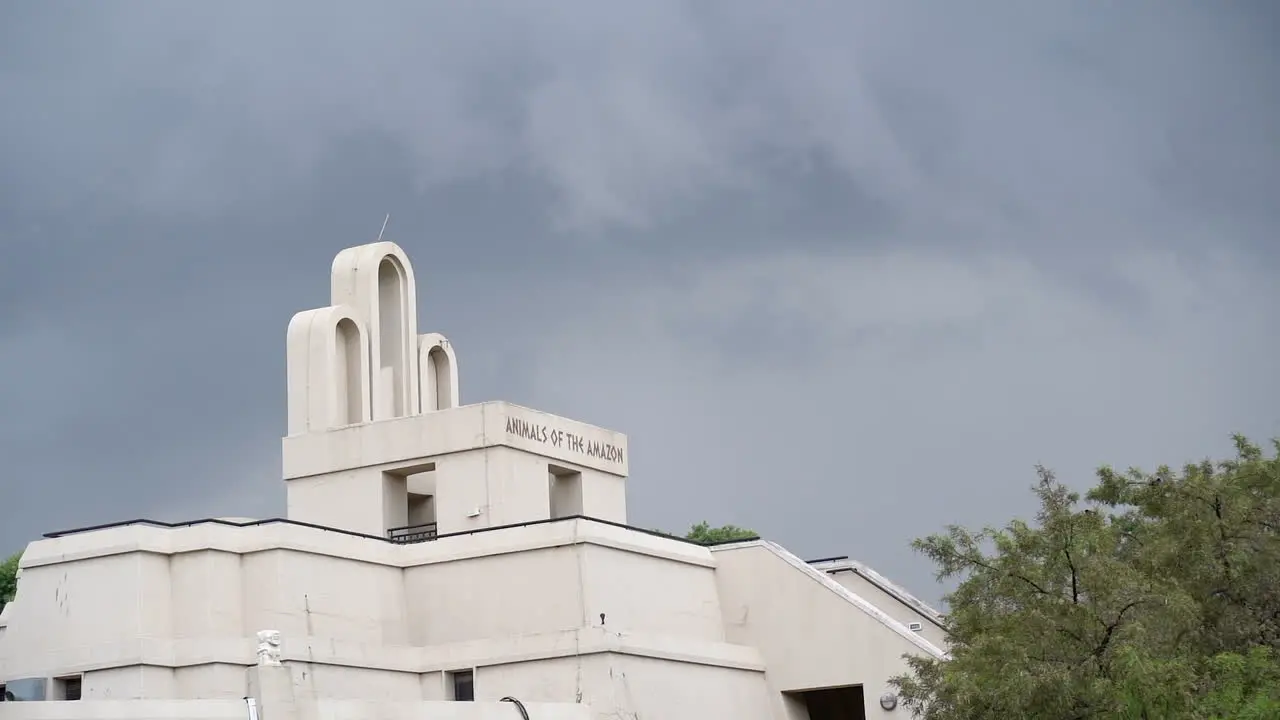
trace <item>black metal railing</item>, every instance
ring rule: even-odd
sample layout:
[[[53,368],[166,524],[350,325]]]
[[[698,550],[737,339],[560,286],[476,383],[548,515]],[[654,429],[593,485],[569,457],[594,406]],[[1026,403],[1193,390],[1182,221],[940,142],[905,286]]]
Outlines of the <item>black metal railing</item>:
[[[756,537],[706,543],[649,529],[585,515],[573,515],[557,518],[550,518],[492,526],[479,527],[447,533],[439,534],[433,524],[394,528],[381,536],[373,535],[300,521],[283,518],[273,518],[245,521],[237,521],[218,518],[208,518],[179,522],[169,522],[140,518],[44,533],[42,537],[50,539],[91,532],[137,525],[174,529],[208,524],[235,527],[252,527],[276,524],[285,525],[398,544],[411,543],[492,532],[500,532],[513,529],[565,522],[583,521],[620,528],[685,544],[707,547],[760,539]],[[420,528],[427,536],[401,540],[401,535],[412,528]]]
[[[436,539],[438,535],[436,522],[392,528],[387,531],[388,540],[396,544],[408,544],[428,541]]]
[[[50,539],[59,538],[78,534],[138,525],[169,529],[185,528],[200,525],[218,525],[241,528],[278,524],[306,528],[366,539],[386,541],[388,538],[311,523],[283,518],[271,518],[256,520],[237,521],[220,518],[207,518],[177,522],[169,522],[142,518],[127,520],[44,533],[42,537]]]

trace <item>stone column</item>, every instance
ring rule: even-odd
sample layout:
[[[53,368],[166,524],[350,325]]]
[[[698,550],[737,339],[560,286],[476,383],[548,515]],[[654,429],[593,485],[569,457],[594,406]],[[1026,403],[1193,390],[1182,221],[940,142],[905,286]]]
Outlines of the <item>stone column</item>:
[[[257,720],[301,720],[301,714],[294,694],[291,670],[281,662],[281,637],[278,631],[267,630],[258,632],[257,664],[249,668],[246,674],[246,701],[252,703],[256,710]]]

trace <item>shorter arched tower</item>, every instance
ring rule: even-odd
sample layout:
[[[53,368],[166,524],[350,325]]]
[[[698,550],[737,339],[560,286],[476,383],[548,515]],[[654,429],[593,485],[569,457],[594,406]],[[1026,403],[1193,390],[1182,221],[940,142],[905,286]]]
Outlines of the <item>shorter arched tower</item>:
[[[282,443],[289,519],[374,535],[412,538],[575,515],[625,523],[626,437],[620,434],[500,402],[463,406],[459,400],[458,360],[452,344],[440,333],[417,334],[416,276],[405,252],[393,242],[377,242],[340,251],[331,268],[331,306],[295,314],[287,331],[288,435]]]

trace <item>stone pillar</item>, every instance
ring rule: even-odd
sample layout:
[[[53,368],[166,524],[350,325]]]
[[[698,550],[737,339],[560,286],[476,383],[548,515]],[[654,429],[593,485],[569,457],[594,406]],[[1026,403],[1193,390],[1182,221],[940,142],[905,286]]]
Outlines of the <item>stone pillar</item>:
[[[281,640],[279,632],[267,630],[258,633],[257,664],[246,672],[246,699],[252,702],[256,710],[257,720],[301,720],[301,714],[293,690],[291,669],[281,663]]]

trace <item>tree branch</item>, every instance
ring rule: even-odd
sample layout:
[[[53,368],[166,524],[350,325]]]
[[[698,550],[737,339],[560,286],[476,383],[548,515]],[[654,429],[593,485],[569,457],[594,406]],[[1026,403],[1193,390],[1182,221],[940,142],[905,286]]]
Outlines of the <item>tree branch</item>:
[[[1046,590],[1038,584],[1030,579],[1020,574],[1003,571],[990,564],[968,555],[949,553],[944,553],[951,559],[965,562],[993,573],[1002,574],[1024,582],[1040,594],[1052,597],[1056,597],[1056,595]]]
[[[1063,548],[1063,552],[1071,572],[1071,598],[1073,604],[1079,604],[1078,573],[1073,561],[1070,551],[1070,545],[1073,539],[1072,533],[1069,533]]]
[[[1107,649],[1113,637],[1116,630],[1120,625],[1126,613],[1144,602],[1143,600],[1135,600],[1121,608],[1116,617],[1115,621],[1109,624],[1104,624],[1105,632],[1103,637],[1098,647],[1092,653],[1093,657],[1100,659]]]

